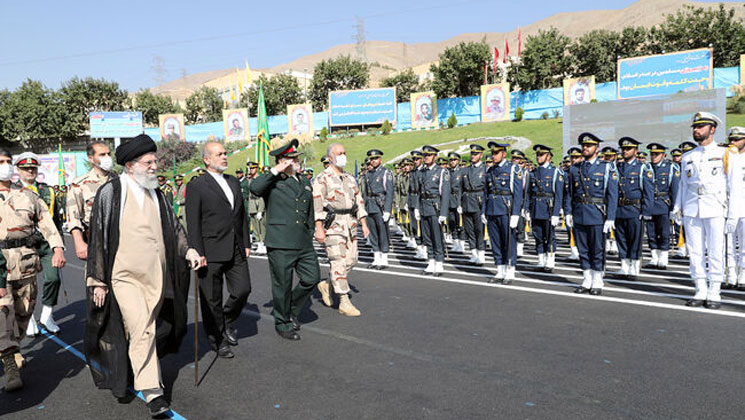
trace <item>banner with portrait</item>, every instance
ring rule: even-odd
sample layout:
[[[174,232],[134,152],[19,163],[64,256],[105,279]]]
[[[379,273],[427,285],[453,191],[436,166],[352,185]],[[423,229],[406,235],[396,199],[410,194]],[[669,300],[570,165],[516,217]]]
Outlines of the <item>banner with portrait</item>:
[[[295,104],[287,106],[288,126],[288,133],[300,139],[312,139],[314,134],[313,127],[312,106],[309,102],[305,104]]]
[[[170,141],[172,140],[185,141],[184,114],[161,114],[158,116],[159,120],[159,127],[161,140]]]
[[[505,121],[510,119],[510,87],[509,83],[496,84],[482,85],[480,89],[481,122]]]
[[[595,97],[595,75],[591,76],[566,79],[563,80],[564,96],[564,105],[573,105],[590,103]]]
[[[250,140],[248,109],[246,108],[240,108],[236,109],[222,110],[223,116],[224,133],[226,141],[246,141]]]
[[[741,54],[743,55],[740,55],[739,69],[740,79],[740,86],[741,86],[745,87],[745,54]]]
[[[438,128],[437,100],[436,95],[432,90],[428,92],[422,92],[412,93],[410,97],[411,113],[411,124],[412,128]]]

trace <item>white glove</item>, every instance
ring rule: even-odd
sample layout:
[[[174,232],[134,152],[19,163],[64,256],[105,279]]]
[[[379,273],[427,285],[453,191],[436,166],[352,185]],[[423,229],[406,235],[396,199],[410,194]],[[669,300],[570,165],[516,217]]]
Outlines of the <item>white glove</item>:
[[[569,214],[565,216],[565,222],[567,227],[569,228],[573,228],[574,224],[573,223],[573,215],[571,214]]]
[[[674,208],[672,212],[670,213],[670,217],[676,224],[681,225],[682,225],[682,214],[679,208]]]
[[[438,223],[440,224],[444,223],[447,219],[445,216],[439,216],[438,219]]]
[[[606,220],[603,227],[603,233],[608,233],[612,230],[615,229],[615,224],[613,220]]]
[[[403,210],[407,212],[408,212],[408,206],[406,204],[403,206]]]
[[[383,217],[384,222],[388,222],[388,221],[390,218],[390,212],[384,212],[382,217]]]
[[[258,212],[257,214],[256,212],[256,218],[257,220],[261,220],[263,217],[263,216],[262,212]]]
[[[640,215],[639,219],[642,220],[646,221],[650,221],[652,220],[652,216],[645,216],[640,214]]]
[[[556,227],[558,225],[559,221],[559,216],[551,216],[550,222],[552,227]]]
[[[482,223],[486,225],[487,223],[487,218],[485,214],[481,214],[481,219]]]
[[[419,209],[414,209],[414,214],[415,220],[420,220],[421,216],[420,215]]]
[[[737,218],[728,218],[726,221],[725,230],[725,234],[730,234],[735,232],[737,226],[738,220]]]
[[[530,213],[526,211],[524,216],[526,220],[526,221],[530,222],[531,220],[531,218]]]
[[[519,220],[520,216],[518,215],[511,215],[510,218],[509,227],[512,229],[516,228],[518,225]]]
[[[460,206],[458,206],[457,209],[458,214],[462,214],[462,207]]]

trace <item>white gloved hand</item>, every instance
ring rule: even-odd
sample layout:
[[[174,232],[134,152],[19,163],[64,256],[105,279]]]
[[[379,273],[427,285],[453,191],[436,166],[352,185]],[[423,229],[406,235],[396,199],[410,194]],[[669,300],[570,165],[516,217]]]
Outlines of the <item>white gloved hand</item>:
[[[511,215],[510,218],[509,227],[512,229],[516,228],[518,225],[520,216],[518,215]]]
[[[403,210],[407,212],[408,212],[408,206],[406,204],[403,206]]]
[[[439,216],[438,219],[438,223],[440,224],[444,223],[447,219],[445,216]]]
[[[648,216],[642,215],[640,213],[639,219],[642,220],[646,221],[650,221],[652,220],[652,216]]]
[[[556,227],[559,223],[559,216],[551,216],[550,222],[552,227]]]
[[[415,220],[420,220],[421,216],[420,215],[419,209],[414,209],[414,214]]]
[[[526,221],[530,222],[531,220],[531,218],[530,213],[526,211],[524,216],[526,220]]]
[[[573,220],[573,215],[571,214],[569,214],[565,216],[565,222],[567,227],[569,228],[573,228],[574,225]]]
[[[458,206],[457,209],[458,214],[462,214],[462,207],[460,206]]]
[[[258,212],[256,215],[257,220],[261,220],[263,217],[263,216],[262,212]]]
[[[682,225],[682,214],[679,208],[674,208],[672,212],[670,213],[670,217],[676,224],[681,225]]]
[[[384,222],[388,222],[388,219],[389,221],[391,215],[390,212],[384,212],[382,217],[383,217]]]
[[[615,224],[613,220],[606,220],[603,227],[603,233],[608,233],[612,230],[615,229]]]
[[[730,234],[735,232],[737,226],[738,220],[737,218],[728,218],[726,221],[725,230],[725,234]]]
[[[487,218],[485,214],[481,214],[481,220],[484,225],[488,224],[487,223]]]

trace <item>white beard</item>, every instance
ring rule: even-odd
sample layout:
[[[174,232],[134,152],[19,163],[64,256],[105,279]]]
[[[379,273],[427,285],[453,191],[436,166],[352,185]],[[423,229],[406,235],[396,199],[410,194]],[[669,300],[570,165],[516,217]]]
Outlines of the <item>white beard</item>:
[[[144,188],[149,189],[153,189],[158,188],[159,184],[156,174],[148,174],[147,170],[141,170],[135,165],[132,177],[137,183]]]

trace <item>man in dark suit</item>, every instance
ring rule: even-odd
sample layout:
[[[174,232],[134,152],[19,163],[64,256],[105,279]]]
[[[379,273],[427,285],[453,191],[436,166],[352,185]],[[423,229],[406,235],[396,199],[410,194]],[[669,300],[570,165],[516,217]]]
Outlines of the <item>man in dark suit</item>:
[[[210,142],[205,145],[202,153],[207,172],[189,183],[186,193],[187,221],[189,245],[206,258],[207,267],[198,271],[203,324],[211,345],[221,358],[230,358],[234,355],[229,345],[237,346],[237,331],[234,325],[247,301],[251,288],[250,277],[246,260],[250,253],[251,246],[244,204],[238,180],[234,177],[223,173],[227,168],[227,155],[225,149],[220,143]],[[229,295],[223,306],[223,275]]]
[[[320,271],[317,255],[313,246],[314,216],[312,189],[310,181],[299,172],[300,166],[298,159],[298,140],[293,139],[286,145],[271,151],[270,155],[276,157],[277,165],[254,180],[250,186],[251,192],[265,200],[267,223],[265,242],[267,249],[272,284],[273,310],[276,331],[281,337],[291,340],[299,340],[300,325],[297,320],[299,313],[309,298],[314,288],[320,280]],[[293,270],[299,277],[299,283],[292,290]]]

